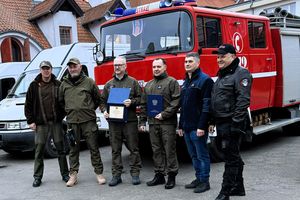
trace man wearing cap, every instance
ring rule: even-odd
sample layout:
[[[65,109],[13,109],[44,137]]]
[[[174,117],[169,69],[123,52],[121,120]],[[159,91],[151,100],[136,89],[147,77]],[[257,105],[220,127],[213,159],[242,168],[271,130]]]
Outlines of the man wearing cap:
[[[66,153],[64,149],[63,135],[62,122],[64,115],[63,109],[60,108],[58,102],[58,91],[60,83],[52,73],[52,64],[48,61],[44,61],[40,63],[40,73],[36,77],[31,83],[26,94],[25,109],[25,115],[30,128],[36,132],[35,137],[35,151],[34,174],[34,178],[33,187],[38,187],[41,185],[42,181],[44,166],[43,158],[45,146],[49,137],[49,134],[52,134],[55,146],[57,150],[59,164],[61,176],[63,181],[67,182],[69,179],[68,172],[68,166],[66,158]]]
[[[103,175],[103,164],[101,158],[97,141],[97,135],[98,127],[96,123],[96,115],[95,111],[100,104],[100,94],[98,88],[93,80],[85,75],[82,71],[82,66],[77,58],[71,58],[67,64],[69,73],[64,78],[59,91],[59,102],[65,110],[67,117],[68,129],[74,131],[75,144],[70,147],[69,159],[70,165],[70,179],[65,186],[71,187],[77,184],[77,176],[79,169],[79,164],[80,140],[81,134],[85,139],[91,154],[91,162],[96,174],[97,182],[103,185],[106,181]]]
[[[248,117],[248,113],[247,109],[250,105],[250,94],[252,81],[252,77],[248,70],[239,66],[239,60],[236,56],[235,48],[229,44],[223,44],[215,51],[212,52],[217,55],[217,61],[219,66],[218,77],[214,85],[212,92],[211,107],[213,119],[212,122],[216,127],[218,135],[222,140],[222,148],[224,153],[225,165],[225,170],[223,176],[222,188],[216,200],[225,200],[229,199],[229,196],[244,196],[245,192],[243,180],[243,167],[244,163],[240,155],[239,148],[239,144],[243,133],[245,133]],[[208,128],[213,132],[213,125]]]
[[[108,119],[109,125],[110,142],[112,150],[112,178],[110,182],[109,181],[109,186],[115,186],[122,183],[121,175],[123,170],[122,157],[121,153],[123,141],[125,142],[126,146],[130,152],[129,161],[130,168],[130,172],[132,179],[132,184],[136,185],[140,184],[140,180],[139,176],[141,167],[141,160],[139,152],[138,143],[138,122],[136,114],[136,106],[140,105],[141,97],[141,89],[136,79],[128,75],[126,69],[126,58],[122,56],[114,58],[114,73],[113,78],[106,83],[104,87],[103,92],[101,96],[102,99],[100,108],[106,118]],[[131,88],[130,91],[129,98],[123,101],[124,104],[127,108],[127,122],[110,121],[109,116],[109,112],[107,108],[107,102],[111,88]]]
[[[193,189],[193,192],[198,193],[202,193],[210,189],[209,177],[210,175],[210,160],[207,146],[208,130],[208,120],[210,103],[211,91],[213,84],[213,80],[199,68],[200,60],[199,54],[195,52],[191,52],[186,55],[185,62],[186,77],[182,86],[180,103],[181,107],[179,126],[178,135],[184,137],[190,157],[191,157],[193,166],[195,170],[196,179],[189,184],[184,185],[186,189]]]

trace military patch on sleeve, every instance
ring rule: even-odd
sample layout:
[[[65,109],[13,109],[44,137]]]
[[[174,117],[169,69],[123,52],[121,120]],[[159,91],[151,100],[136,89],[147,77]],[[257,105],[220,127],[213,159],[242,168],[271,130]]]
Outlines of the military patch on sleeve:
[[[241,86],[242,86],[246,87],[249,83],[248,79],[246,77],[244,80],[243,78],[240,82]]]

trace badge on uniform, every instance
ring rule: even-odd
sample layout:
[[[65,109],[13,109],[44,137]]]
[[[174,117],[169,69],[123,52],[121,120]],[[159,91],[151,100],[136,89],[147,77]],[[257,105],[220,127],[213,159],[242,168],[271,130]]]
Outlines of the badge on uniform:
[[[240,83],[241,85],[245,87],[247,86],[249,82],[247,78],[243,79],[240,81]]]

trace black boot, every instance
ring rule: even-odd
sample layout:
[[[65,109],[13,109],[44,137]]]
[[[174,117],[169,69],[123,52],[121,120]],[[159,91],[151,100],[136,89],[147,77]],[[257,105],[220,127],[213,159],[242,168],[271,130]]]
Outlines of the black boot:
[[[230,196],[245,196],[245,191],[243,182],[236,182],[238,183],[234,185],[231,189],[229,193]]]
[[[42,182],[41,179],[37,178],[35,178],[33,183],[32,186],[35,187],[39,187],[40,186]]]
[[[165,189],[170,189],[174,188],[176,183],[175,180],[176,174],[174,173],[169,173],[168,175],[168,179],[166,184],[165,185]]]
[[[161,184],[165,184],[165,180],[164,175],[160,173],[156,173],[153,179],[154,180],[152,180],[148,182],[147,183],[148,186],[155,186]]]
[[[233,185],[230,191],[229,190],[229,195],[232,196],[244,196],[246,195],[245,192],[243,177],[242,178],[243,170],[243,164],[240,168],[239,166],[237,177],[236,176],[236,181]]]
[[[228,200],[231,198],[229,196],[221,193],[219,193],[219,194],[216,198],[215,200]]]

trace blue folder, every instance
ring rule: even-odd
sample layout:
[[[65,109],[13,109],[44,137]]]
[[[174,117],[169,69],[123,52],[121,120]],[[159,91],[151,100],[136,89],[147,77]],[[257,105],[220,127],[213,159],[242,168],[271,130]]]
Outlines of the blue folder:
[[[110,104],[119,105],[123,105],[123,101],[129,98],[130,90],[130,88],[111,88],[110,91],[107,103]]]
[[[127,108],[124,104],[124,100],[128,99],[130,94],[130,88],[111,88],[110,91],[107,103],[108,105],[108,112],[111,112],[109,111],[110,106],[123,106],[124,108],[123,118],[122,119],[118,118],[118,119],[110,117],[109,120],[109,121],[126,122],[127,122],[127,112],[128,112]]]
[[[163,111],[163,96],[161,95],[147,95],[147,116],[151,117],[155,117],[155,116]]]

